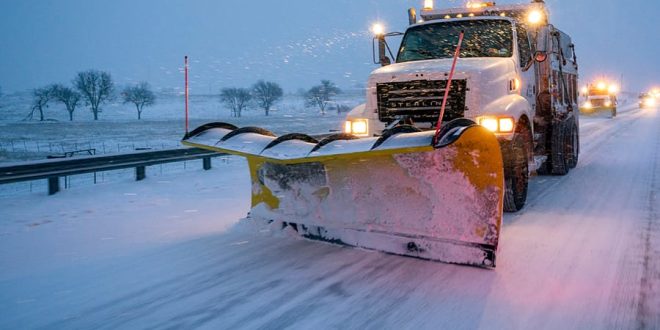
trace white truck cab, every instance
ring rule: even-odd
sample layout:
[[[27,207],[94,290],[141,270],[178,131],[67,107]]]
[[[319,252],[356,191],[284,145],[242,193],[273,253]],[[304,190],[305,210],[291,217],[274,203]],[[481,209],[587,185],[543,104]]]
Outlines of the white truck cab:
[[[504,158],[507,193],[505,197],[505,210],[518,211],[525,203],[529,172],[565,174],[576,165],[579,147],[578,130],[577,60],[570,37],[548,23],[548,12],[542,0],[536,0],[531,3],[499,6],[492,2],[469,2],[465,8],[433,9],[433,1],[427,0],[418,18],[415,9],[409,10],[410,25],[404,34],[399,48],[391,61],[386,55],[388,47],[385,38],[390,35],[379,31],[375,38],[379,45],[378,62],[383,66],[370,74],[366,92],[366,103],[355,108],[348,114],[343,129],[345,133],[364,137],[381,135],[384,130],[403,124],[422,130],[435,129],[460,33],[464,35],[443,118],[443,124],[459,118],[469,119],[489,129],[499,138]]]

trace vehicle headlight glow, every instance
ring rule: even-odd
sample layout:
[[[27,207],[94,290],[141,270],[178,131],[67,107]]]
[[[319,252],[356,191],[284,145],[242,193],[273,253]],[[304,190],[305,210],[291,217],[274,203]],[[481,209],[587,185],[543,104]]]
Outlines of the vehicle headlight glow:
[[[351,134],[352,132],[352,122],[350,120],[346,120],[344,126],[344,133]]]
[[[513,118],[507,117],[505,118],[499,118],[499,132],[504,133],[508,133],[513,132],[514,128],[514,122]]]
[[[368,136],[368,119],[353,119],[351,120],[347,120],[344,125],[344,132],[348,134],[352,134],[358,136]]]
[[[494,117],[486,116],[477,118],[477,123],[490,131],[494,133],[513,133],[515,126],[515,122],[514,118],[510,117]]]
[[[644,101],[644,105],[650,107],[655,106],[656,102],[657,101],[653,98],[646,98]]]
[[[615,94],[619,92],[619,90],[618,86],[614,85],[610,85],[608,89],[608,92],[611,94]]]
[[[590,101],[586,101],[583,105],[583,108],[590,109],[592,108],[592,103]]]
[[[598,82],[596,86],[598,90],[605,90],[607,87],[606,83],[601,81],[599,82]]]
[[[498,123],[496,118],[486,117],[479,120],[479,124],[487,129],[492,132],[497,132],[498,127]]]
[[[612,102],[608,100],[609,101],[605,101],[604,103],[605,107],[609,107],[612,106]]]

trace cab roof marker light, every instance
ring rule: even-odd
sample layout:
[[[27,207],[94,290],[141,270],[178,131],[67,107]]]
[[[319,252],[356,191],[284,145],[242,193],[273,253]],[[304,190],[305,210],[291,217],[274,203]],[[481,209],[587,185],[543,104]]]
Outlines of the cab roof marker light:
[[[533,10],[529,12],[527,18],[528,23],[533,24],[531,25],[536,25],[542,22],[544,17],[543,13],[539,10]]]
[[[433,10],[434,8],[434,0],[425,0],[424,3],[424,10]]]
[[[374,23],[371,28],[371,32],[376,36],[382,36],[385,32],[385,28],[383,24],[381,23]]]
[[[471,1],[467,3],[467,8],[474,9],[478,9],[482,8],[491,7],[495,6],[495,2],[471,2]]]

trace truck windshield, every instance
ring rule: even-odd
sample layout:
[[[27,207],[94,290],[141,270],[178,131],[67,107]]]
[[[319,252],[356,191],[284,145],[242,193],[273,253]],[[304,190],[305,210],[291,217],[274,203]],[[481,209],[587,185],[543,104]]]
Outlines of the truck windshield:
[[[397,63],[433,59],[452,58],[454,54],[460,32],[465,31],[464,41],[461,48],[460,57],[464,58],[487,57],[512,57],[512,47],[513,31],[511,22],[506,20],[467,20],[465,21],[445,22],[433,24],[425,24],[408,29],[403,39],[397,58]]]

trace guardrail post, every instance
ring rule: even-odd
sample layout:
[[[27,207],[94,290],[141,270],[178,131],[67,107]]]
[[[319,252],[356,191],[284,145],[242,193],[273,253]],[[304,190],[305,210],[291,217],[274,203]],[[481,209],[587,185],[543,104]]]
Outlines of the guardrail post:
[[[211,157],[204,157],[203,160],[203,169],[206,170],[210,170],[212,166],[211,165]]]
[[[146,167],[144,166],[138,166],[135,168],[136,172],[136,181],[140,181],[145,179],[146,177]]]
[[[52,195],[60,191],[60,188],[59,177],[55,176],[56,177],[49,177],[48,180],[48,194],[51,195]]]

